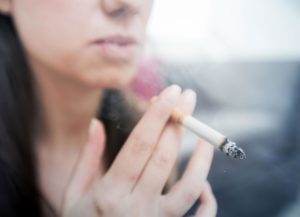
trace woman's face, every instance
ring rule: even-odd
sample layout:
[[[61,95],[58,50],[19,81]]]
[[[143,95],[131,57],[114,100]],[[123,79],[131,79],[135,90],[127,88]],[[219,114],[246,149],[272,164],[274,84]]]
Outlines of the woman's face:
[[[141,55],[143,46],[145,39],[145,31],[153,0],[25,0],[1,0],[10,2],[9,13],[13,18],[21,40],[33,69],[40,69],[60,79],[68,79],[77,83],[93,87],[113,87],[123,85],[129,82],[133,76]]]

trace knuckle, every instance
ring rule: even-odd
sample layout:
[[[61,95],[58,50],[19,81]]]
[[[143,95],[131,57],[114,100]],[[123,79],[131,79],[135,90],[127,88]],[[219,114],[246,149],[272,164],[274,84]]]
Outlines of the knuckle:
[[[198,192],[196,191],[190,190],[192,191],[188,191],[183,194],[183,200],[186,204],[190,205],[194,204],[197,199],[199,196]]]
[[[161,212],[162,212],[160,216],[171,217],[179,217],[178,212],[179,214],[178,209],[178,207],[176,206],[174,206],[174,201],[166,195],[162,195],[164,196],[161,196],[160,200],[160,204],[162,204],[162,208]]]
[[[179,217],[179,216],[175,209],[168,206],[168,208],[167,206],[164,210],[164,216],[169,217]]]
[[[154,162],[157,167],[160,168],[162,167],[163,168],[167,167],[172,161],[172,156],[167,152],[158,152],[156,155],[155,159],[154,157]]]
[[[99,213],[104,213],[108,211],[110,211],[116,209],[117,205],[118,204],[116,199],[112,197],[108,196],[101,196],[97,198],[97,209]]]
[[[144,155],[148,153],[152,152],[153,145],[151,141],[145,137],[143,137],[140,135],[134,134],[133,136],[132,134],[131,145],[131,149],[133,153],[133,154],[140,155]]]
[[[132,174],[128,176],[128,180],[132,183],[136,183],[138,180],[140,176],[140,175],[136,173],[137,174]]]

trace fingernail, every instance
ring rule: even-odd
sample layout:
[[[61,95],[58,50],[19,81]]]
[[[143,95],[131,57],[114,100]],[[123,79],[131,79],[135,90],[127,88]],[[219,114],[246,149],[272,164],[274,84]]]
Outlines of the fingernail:
[[[162,97],[166,98],[165,97],[169,99],[170,100],[174,100],[178,98],[181,93],[181,88],[177,85],[172,85],[170,86],[163,91],[162,96]]]
[[[192,89],[188,89],[184,91],[182,95],[183,96],[183,100],[185,104],[191,104],[195,103],[196,99],[196,95],[195,91],[191,90]]]
[[[91,136],[92,135],[96,132],[97,126],[98,125],[97,120],[93,118],[90,124],[89,132]]]

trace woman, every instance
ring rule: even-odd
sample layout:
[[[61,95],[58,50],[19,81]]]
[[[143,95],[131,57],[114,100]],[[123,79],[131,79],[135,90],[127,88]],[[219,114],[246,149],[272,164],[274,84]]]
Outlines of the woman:
[[[195,92],[188,90],[181,93],[181,89],[176,85],[166,88],[135,125],[134,113],[120,94],[120,90],[124,90],[134,76],[144,42],[146,25],[152,5],[152,0],[87,0],[83,1],[57,0],[0,0],[0,116],[0,128],[1,216],[42,216],[51,215],[67,217],[84,216],[182,216],[200,196],[202,204],[196,216],[215,216],[216,204],[206,179],[213,153],[212,147],[201,143],[193,155],[182,179],[166,193],[161,194],[176,159],[181,137],[181,129],[168,121],[172,111],[176,107],[187,113],[191,113],[195,105]]]

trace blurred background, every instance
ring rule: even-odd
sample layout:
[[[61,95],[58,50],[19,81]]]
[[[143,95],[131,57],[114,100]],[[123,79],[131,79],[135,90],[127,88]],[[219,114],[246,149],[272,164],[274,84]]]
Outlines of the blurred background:
[[[147,53],[148,59],[147,71],[160,77],[165,86],[174,82],[185,88],[192,88],[198,93],[198,103],[195,116],[204,122],[227,135],[241,146],[247,152],[247,159],[242,161],[227,158],[223,153],[216,152],[209,178],[219,205],[218,217],[300,217],[300,75],[300,0],[156,0],[148,31],[149,37]],[[179,172],[182,172],[198,138],[187,132],[182,150]],[[151,87],[156,84],[157,79],[148,79],[144,74],[144,88]],[[194,206],[187,215],[191,215],[195,209]]]

